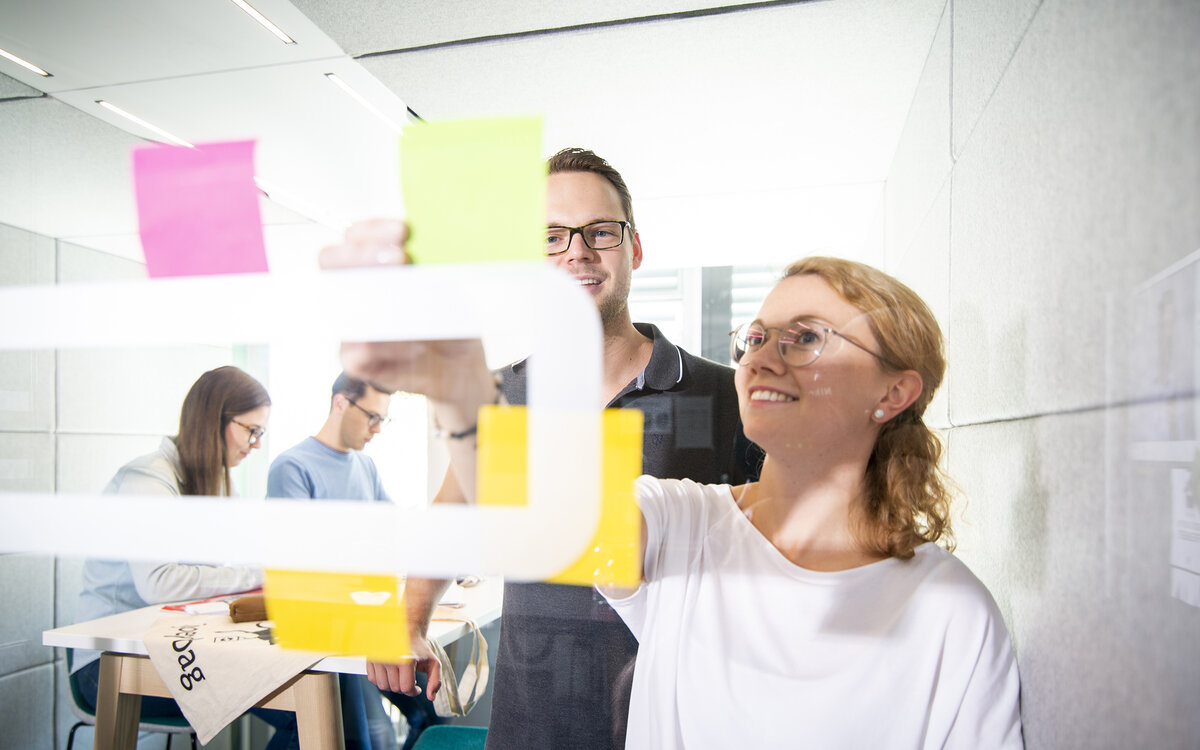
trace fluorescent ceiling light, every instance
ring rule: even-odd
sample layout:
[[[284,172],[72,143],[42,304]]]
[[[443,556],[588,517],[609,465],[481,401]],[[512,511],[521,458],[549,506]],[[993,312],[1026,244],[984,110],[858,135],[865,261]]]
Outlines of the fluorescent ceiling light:
[[[164,139],[174,144],[190,148],[196,148],[193,144],[175,136],[160,128],[103,100],[96,100],[96,103],[108,110],[127,119],[152,132],[160,136]]]
[[[0,48],[0,56],[5,58],[35,73],[44,77],[52,77],[52,74],[29,62]]]
[[[231,0],[235,4],[261,25],[284,43],[287,44],[296,44],[294,40],[258,11],[252,7],[244,0]]]
[[[326,73],[325,76],[336,85],[362,106],[398,133],[402,132],[402,126],[398,124],[380,110],[358,92],[352,88],[341,79],[335,73]]]

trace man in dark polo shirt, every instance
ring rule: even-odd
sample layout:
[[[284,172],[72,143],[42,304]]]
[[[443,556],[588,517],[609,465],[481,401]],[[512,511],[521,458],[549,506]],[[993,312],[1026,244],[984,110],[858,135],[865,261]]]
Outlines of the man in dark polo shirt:
[[[638,408],[644,412],[643,472],[658,477],[739,484],[756,477],[761,457],[742,435],[732,369],[691,355],[668,341],[653,325],[632,323],[627,304],[632,273],[642,263],[642,248],[633,217],[630,194],[619,173],[593,152],[567,148],[548,160],[546,260],[570,274],[595,298],[603,329],[603,389],[609,408]],[[487,740],[489,750],[519,750],[623,747],[631,673],[638,644],[619,617],[591,587],[541,583],[506,584],[493,687],[492,711]],[[406,588],[411,618],[419,635],[442,589],[442,582],[410,578]],[[414,694],[413,664],[402,665],[369,664],[368,673],[378,687]],[[502,370],[502,391],[510,404],[525,404],[526,362],[519,362]],[[465,502],[464,496],[450,471],[435,502]],[[428,657],[421,655],[419,667],[431,666]]]

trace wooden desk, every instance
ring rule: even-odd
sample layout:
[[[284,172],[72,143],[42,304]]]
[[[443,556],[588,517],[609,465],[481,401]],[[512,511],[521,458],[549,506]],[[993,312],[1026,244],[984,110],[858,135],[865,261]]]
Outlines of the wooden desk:
[[[172,697],[150,663],[142,638],[156,620],[176,614],[157,605],[42,632],[45,646],[102,650],[94,746],[98,750],[132,750],[135,746],[142,695]],[[256,706],[296,712],[301,749],[306,750],[344,750],[338,673],[366,674],[365,657],[331,656],[321,660],[277,689]],[[504,584],[500,579],[487,579],[478,585],[461,591],[462,608],[440,610],[453,616],[469,617],[482,626],[499,618]],[[430,627],[429,636],[445,648],[470,630],[464,623],[435,620]]]

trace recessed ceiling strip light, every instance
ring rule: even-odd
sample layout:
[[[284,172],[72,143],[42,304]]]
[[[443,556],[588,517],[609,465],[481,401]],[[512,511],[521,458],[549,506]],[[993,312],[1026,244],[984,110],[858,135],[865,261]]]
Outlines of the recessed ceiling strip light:
[[[240,8],[252,18],[284,43],[287,44],[296,44],[295,40],[290,37],[277,26],[255,9],[248,4],[245,0],[232,0],[232,2]]]
[[[174,144],[190,148],[196,148],[193,144],[181,139],[154,125],[103,100],[96,100],[96,103],[108,110],[135,123],[144,128],[160,136],[164,139]]]
[[[5,50],[0,49],[0,56],[5,58],[43,77],[52,77],[52,74],[33,64]]]
[[[352,88],[341,79],[335,73],[326,73],[325,75],[330,81],[336,85],[362,106],[398,133],[402,132],[402,127],[385,114],[358,92]]]

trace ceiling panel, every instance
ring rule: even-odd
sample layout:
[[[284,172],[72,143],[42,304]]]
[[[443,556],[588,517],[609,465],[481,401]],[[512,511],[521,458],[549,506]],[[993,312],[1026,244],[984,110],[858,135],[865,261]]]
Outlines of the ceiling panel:
[[[731,15],[569,33],[414,52],[359,60],[364,66],[426,119],[541,113],[547,119],[547,150],[566,145],[589,145],[610,158],[644,197],[879,181],[885,178],[944,0],[913,0],[895,4],[847,0],[750,11]]]
[[[0,47],[54,74],[47,79],[0,58],[0,71],[47,92],[52,92],[300,61],[340,55],[342,51],[320,29],[286,0],[254,0],[255,7],[298,42],[292,45],[283,44],[228,0],[201,2],[155,2],[151,0],[37,0],[0,0]]]
[[[104,98],[193,143],[257,138],[256,175],[288,197],[280,199],[305,215],[340,226],[354,218],[380,212],[395,214],[399,209],[398,134],[359,106],[324,76],[333,71],[353,85],[374,95],[375,103],[396,120],[406,121],[404,104],[365,73],[353,60],[343,58],[109,87],[58,94],[62,100],[121,126],[122,120],[95,105],[93,99]]]
[[[270,244],[300,248],[279,265],[300,266],[330,234],[307,218],[335,227],[357,218],[400,213],[397,135],[329,82],[323,74],[335,71],[396,121],[406,121],[406,104],[428,120],[515,114],[542,114],[546,119],[545,152],[571,144],[593,147],[623,171],[634,193],[650,266],[721,263],[745,249],[789,257],[802,247],[868,254],[878,239],[880,192],[945,0],[830,0],[741,8],[719,15],[631,23],[462,44],[354,60],[343,52],[373,52],[486,36],[692,10],[707,5],[693,0],[615,0],[605,3],[537,3],[520,0],[422,2],[258,0],[254,4],[301,42],[283,46],[225,0],[194,2],[54,0],[0,0],[0,45],[56,70],[48,82],[0,60],[0,98],[29,84],[53,91],[56,99],[0,102],[1,221],[137,257],[128,149],[151,134],[95,106],[102,97],[192,142],[257,138],[257,169],[275,200],[263,202],[265,224],[291,226]]]
[[[41,96],[42,92],[6,75],[0,74],[0,99],[20,97]]]
[[[136,226],[132,194],[128,177],[129,149],[143,141],[47,96],[43,98],[0,102],[0,175],[0,221],[52,237],[86,234],[126,233]]]
[[[728,0],[720,4],[695,0],[606,0],[598,2],[546,2],[542,0],[442,0],[422,3],[387,0],[295,0],[295,5],[318,25],[349,54],[356,55],[497,35],[640,18],[719,7],[726,8],[759,3],[755,0]],[[795,2],[812,2],[825,0],[791,0]]]

